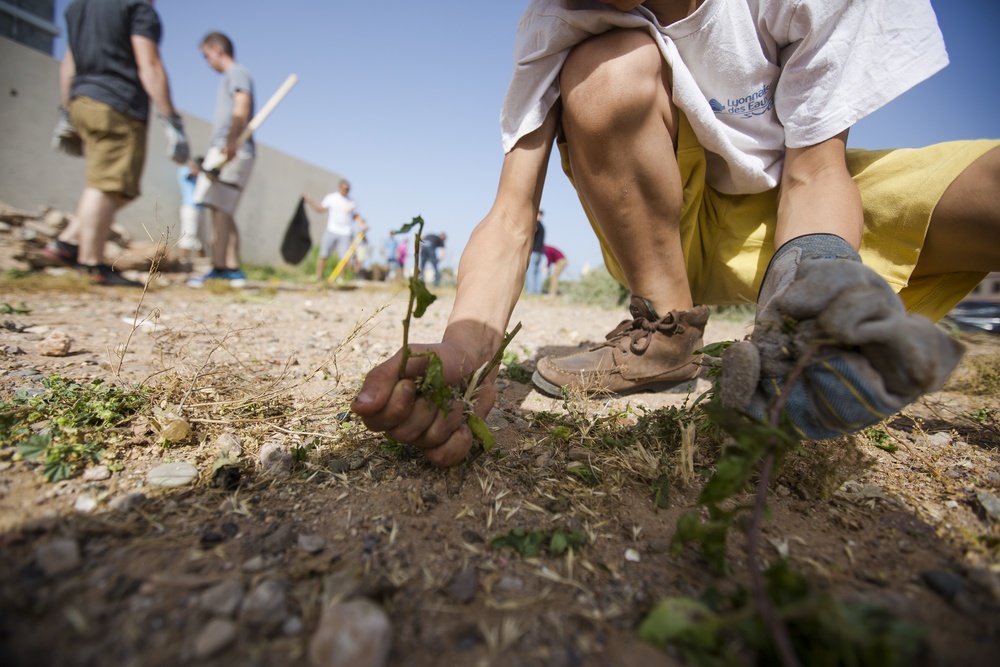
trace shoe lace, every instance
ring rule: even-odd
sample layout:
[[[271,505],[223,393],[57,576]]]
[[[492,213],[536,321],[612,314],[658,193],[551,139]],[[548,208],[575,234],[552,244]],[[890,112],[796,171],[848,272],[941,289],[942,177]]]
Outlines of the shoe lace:
[[[606,335],[606,341],[594,348],[606,347],[627,347],[632,353],[641,354],[648,348],[654,335],[658,333],[668,336],[684,332],[684,327],[676,313],[672,311],[665,316],[658,320],[650,320],[641,316],[631,320],[624,320],[614,329]]]

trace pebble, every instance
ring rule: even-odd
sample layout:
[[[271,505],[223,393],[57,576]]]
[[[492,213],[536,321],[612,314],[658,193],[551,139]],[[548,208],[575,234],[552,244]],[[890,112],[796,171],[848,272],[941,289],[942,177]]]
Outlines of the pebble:
[[[74,504],[74,509],[81,513],[87,514],[92,512],[97,508],[98,504],[97,500],[93,496],[87,495],[81,495],[76,500]]]
[[[263,472],[268,475],[275,476],[283,476],[288,474],[291,470],[294,464],[294,459],[282,441],[271,440],[262,444],[259,454],[259,459]]]
[[[310,554],[314,554],[318,553],[324,549],[326,545],[326,541],[322,536],[316,535],[307,535],[303,534],[298,536],[297,542],[300,549],[305,552]]]
[[[148,483],[153,486],[162,487],[177,487],[191,485],[198,477],[198,471],[196,467],[188,463],[165,463],[149,471],[146,478]]]
[[[925,583],[934,591],[943,597],[948,598],[953,598],[959,594],[964,587],[964,579],[958,575],[948,571],[940,570],[932,570],[923,573],[922,577]]]
[[[216,440],[215,445],[219,453],[223,456],[232,460],[236,460],[242,455],[243,451],[241,446],[240,439],[237,435],[227,431],[220,434]]]
[[[72,338],[64,332],[56,330],[50,334],[37,345],[37,353],[42,356],[59,357],[64,357],[69,353],[72,342]]]
[[[215,585],[202,593],[199,599],[199,608],[221,617],[232,617],[243,601],[245,593],[242,583],[234,579],[230,579]]]
[[[465,604],[473,600],[476,594],[478,587],[478,573],[475,565],[469,565],[451,579],[446,591],[459,602]]]
[[[194,646],[194,654],[196,659],[202,660],[215,656],[232,644],[236,639],[238,632],[238,626],[233,622],[226,619],[214,618],[205,626],[195,639]]]
[[[109,479],[111,476],[110,468],[106,465],[101,465],[84,470],[82,477],[84,481],[103,481]]]
[[[79,546],[75,540],[67,538],[53,540],[38,547],[35,552],[35,563],[48,578],[76,569],[81,563],[81,556]]]
[[[127,513],[140,505],[146,500],[146,496],[139,492],[131,492],[114,498],[109,501],[108,505],[111,510],[122,513]]]
[[[990,517],[996,521],[1000,521],[1000,498],[989,492],[982,490],[976,490],[976,496],[979,503]]]
[[[524,581],[518,578],[507,576],[503,576],[498,580],[494,586],[494,590],[504,592],[514,592],[522,590],[524,587]]]
[[[641,561],[641,557],[639,551],[634,548],[628,548],[625,552],[625,560],[629,562],[635,562],[637,563]]]
[[[264,570],[267,564],[263,556],[258,555],[249,559],[243,563],[242,568],[245,572],[254,573]]]
[[[309,643],[308,655],[310,667],[381,667],[386,664],[392,643],[392,628],[388,617],[381,607],[368,599],[356,599],[332,605],[325,610]]]
[[[265,580],[257,584],[244,599],[241,610],[241,618],[247,623],[260,626],[275,627],[282,625],[286,617],[286,596],[287,586],[284,582],[275,580]]]
[[[10,372],[8,375],[11,377],[24,377],[37,376],[41,374],[39,370],[31,368],[28,368]]]
[[[304,625],[301,617],[294,615],[287,618],[282,626],[281,631],[283,635],[291,637],[300,635],[304,629]]]
[[[492,430],[501,430],[509,427],[510,423],[500,410],[496,408],[492,408],[488,414],[486,420],[487,426]]]
[[[939,432],[933,434],[917,436],[915,439],[915,444],[919,446],[932,447],[945,447],[951,444],[953,439],[952,435],[947,432]]]

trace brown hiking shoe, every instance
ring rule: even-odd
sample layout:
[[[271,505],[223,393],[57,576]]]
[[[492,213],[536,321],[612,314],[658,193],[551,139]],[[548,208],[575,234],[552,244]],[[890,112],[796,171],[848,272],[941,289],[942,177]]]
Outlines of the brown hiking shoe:
[[[703,345],[703,332],[709,316],[709,308],[700,305],[686,311],[672,311],[663,317],[658,317],[644,299],[633,295],[629,310],[635,319],[623,321],[606,336],[606,341],[587,350],[567,355],[546,357],[539,360],[532,381],[542,392],[552,396],[561,396],[563,388],[591,394],[625,394],[637,391],[659,391],[696,378],[700,371],[699,356],[693,353]]]

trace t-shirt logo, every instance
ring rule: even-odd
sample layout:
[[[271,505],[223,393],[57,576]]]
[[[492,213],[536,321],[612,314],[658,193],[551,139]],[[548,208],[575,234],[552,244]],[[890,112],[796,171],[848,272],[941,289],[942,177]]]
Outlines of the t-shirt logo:
[[[726,114],[740,116],[744,118],[749,118],[767,113],[774,107],[773,94],[769,94],[771,90],[770,84],[764,84],[759,90],[748,95],[734,99],[728,99],[723,103],[714,98],[709,100],[710,107],[717,114]]]

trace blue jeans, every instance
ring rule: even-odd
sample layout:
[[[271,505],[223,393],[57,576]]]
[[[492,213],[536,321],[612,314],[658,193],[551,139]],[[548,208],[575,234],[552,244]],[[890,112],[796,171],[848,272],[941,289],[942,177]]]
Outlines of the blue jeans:
[[[438,266],[438,256],[435,249],[421,245],[420,252],[420,259],[421,277],[425,274],[427,264],[430,263],[434,270],[434,286],[439,287],[441,275]]]
[[[542,285],[541,274],[541,265],[543,254],[542,252],[532,252],[526,276],[525,285],[525,289],[528,294],[540,294]]]

